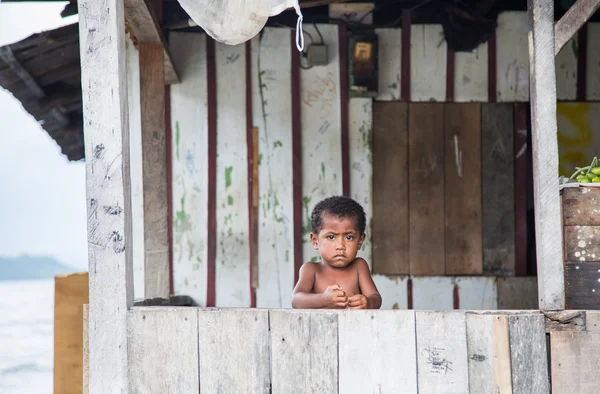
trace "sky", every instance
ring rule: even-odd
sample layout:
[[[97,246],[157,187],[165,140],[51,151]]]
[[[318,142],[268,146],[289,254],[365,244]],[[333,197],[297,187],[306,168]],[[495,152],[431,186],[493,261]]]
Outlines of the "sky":
[[[81,162],[69,162],[55,142],[37,122],[8,91],[0,88],[0,257],[15,257],[23,254],[51,256],[64,264],[83,271],[87,270],[87,235],[85,181],[85,164]],[[0,46],[19,41],[35,33],[77,22],[77,15],[63,18],[59,15],[67,2],[35,3],[4,3],[0,2]]]

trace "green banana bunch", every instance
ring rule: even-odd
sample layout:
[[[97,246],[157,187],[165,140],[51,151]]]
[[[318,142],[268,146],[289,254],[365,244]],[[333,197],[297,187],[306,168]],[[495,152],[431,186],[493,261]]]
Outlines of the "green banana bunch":
[[[600,168],[597,157],[594,157],[590,165],[585,167],[575,167],[576,171],[571,175],[570,179],[576,179],[580,183],[589,183],[591,182],[596,183],[600,182]]]

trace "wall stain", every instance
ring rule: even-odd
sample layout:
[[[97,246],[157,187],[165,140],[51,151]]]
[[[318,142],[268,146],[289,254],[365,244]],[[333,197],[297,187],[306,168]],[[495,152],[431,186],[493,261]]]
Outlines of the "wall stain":
[[[180,122],[176,121],[176,157],[178,161],[180,157],[179,153],[180,135],[180,128],[179,123]]]

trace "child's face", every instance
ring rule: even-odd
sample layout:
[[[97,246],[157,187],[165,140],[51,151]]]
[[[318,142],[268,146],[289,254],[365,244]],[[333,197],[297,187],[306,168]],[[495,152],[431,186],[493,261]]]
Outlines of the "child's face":
[[[355,258],[365,238],[365,234],[360,234],[354,219],[352,218],[342,218],[325,213],[322,215],[322,227],[318,234],[310,233],[313,246],[319,253],[324,263],[335,268],[343,268],[352,262]]]

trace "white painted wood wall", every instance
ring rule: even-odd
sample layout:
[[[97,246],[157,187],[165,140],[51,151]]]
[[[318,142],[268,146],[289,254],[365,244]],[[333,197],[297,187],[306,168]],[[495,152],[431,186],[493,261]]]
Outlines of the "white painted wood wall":
[[[267,28],[251,41],[253,124],[259,128],[259,240],[257,307],[289,307],[294,277],[294,253],[302,252],[304,262],[317,257],[309,243],[306,231],[302,251],[295,251],[293,240],[291,68],[292,46],[289,29]],[[173,32],[170,37],[170,50],[182,82],[171,87],[173,239],[173,263],[174,293],[192,296],[199,305],[206,305],[207,271],[207,209],[208,153],[206,35]],[[216,43],[217,91],[217,229],[216,306],[250,307],[248,228],[245,88],[245,45],[232,47]],[[300,71],[303,198],[303,229],[309,226],[309,214],[315,203],[326,196],[342,193],[340,94],[337,25],[318,25],[329,50],[329,65]],[[497,102],[529,101],[527,18],[526,12],[508,12],[499,15],[497,35]],[[352,98],[349,104],[349,147],[351,196],[363,204],[367,215],[367,241],[360,254],[371,262],[370,217],[372,210],[372,166],[370,140],[372,125],[372,103],[370,99]],[[411,101],[445,101],[446,61],[446,43],[439,46],[442,30],[436,25],[414,25],[412,29]],[[460,307],[495,309],[498,304],[496,279],[487,277],[457,278],[412,278],[414,308],[452,309],[454,285],[459,286]],[[128,45],[128,70],[130,97],[130,122],[132,133],[132,195],[133,201],[135,297],[143,297],[143,247],[141,186],[134,182],[141,179],[141,155],[138,151],[139,109],[133,98],[139,93],[139,74],[135,49]],[[473,53],[456,53],[455,101],[487,101],[488,45],[483,44]],[[401,29],[377,29],[380,41],[379,100],[396,100],[400,97],[401,75]],[[557,58],[559,100],[575,100],[577,63],[570,42]],[[600,26],[590,23],[588,33],[587,96],[589,100],[600,100],[600,65],[594,48],[600,47]],[[375,280],[384,297],[383,308],[407,308],[407,279],[376,276]],[[315,37],[314,25],[306,25],[304,29]]]
[[[451,311],[447,312],[419,311],[353,311],[337,312],[245,309],[149,308],[136,307],[129,312],[130,326],[129,346],[130,368],[130,389],[131,393],[170,392],[185,394],[190,393],[243,392],[248,393],[400,393],[414,394],[463,393],[522,393],[541,394],[550,392],[544,315],[537,311],[508,313]],[[600,337],[590,328],[584,333],[565,333],[552,349],[552,358],[557,352],[573,361],[564,370],[556,371],[553,364],[552,375],[567,384],[572,369],[582,364],[581,360],[600,361],[598,353],[588,352],[580,346],[569,350],[567,336],[577,336],[569,341],[581,346]],[[581,374],[576,373],[580,387],[593,387],[581,379]],[[593,375],[591,364],[584,370]]]

